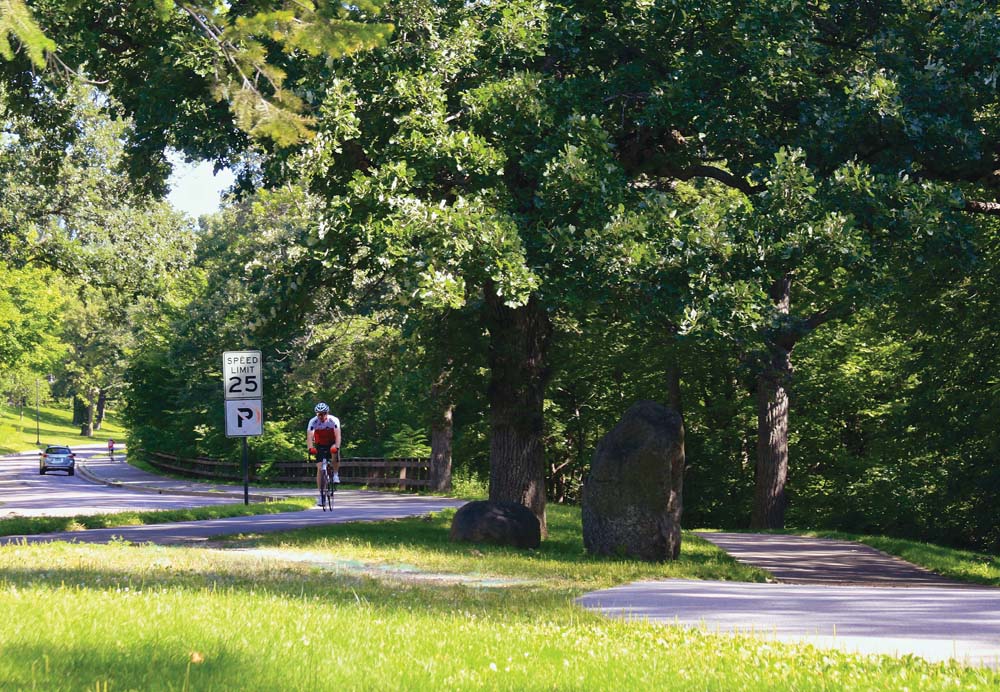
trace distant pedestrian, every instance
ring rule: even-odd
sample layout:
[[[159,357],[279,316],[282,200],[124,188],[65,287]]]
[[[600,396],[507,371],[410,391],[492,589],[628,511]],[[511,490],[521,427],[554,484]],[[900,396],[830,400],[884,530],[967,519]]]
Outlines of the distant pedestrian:
[[[107,443],[109,459],[113,461],[114,457],[113,458],[114,452],[115,442],[113,439],[109,439]]]

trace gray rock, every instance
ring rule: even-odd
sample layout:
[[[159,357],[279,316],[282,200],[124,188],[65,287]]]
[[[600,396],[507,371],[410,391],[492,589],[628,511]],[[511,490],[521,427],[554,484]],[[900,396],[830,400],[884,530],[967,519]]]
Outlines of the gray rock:
[[[592,554],[625,556],[650,561],[661,561],[678,558],[680,551],[684,448],[683,423],[680,414],[652,401],[639,401],[627,410],[620,422],[599,442],[583,491],[582,514],[584,546]]]
[[[456,513],[452,522],[450,534],[451,540],[514,546],[518,548],[539,548],[541,536],[540,524],[536,516],[526,507],[520,504],[485,501],[474,501],[462,506]]]

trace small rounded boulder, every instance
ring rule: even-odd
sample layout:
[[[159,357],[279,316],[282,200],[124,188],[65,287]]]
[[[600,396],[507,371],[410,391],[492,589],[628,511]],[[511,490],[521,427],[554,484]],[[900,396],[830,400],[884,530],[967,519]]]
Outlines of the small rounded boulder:
[[[536,516],[525,506],[515,503],[507,503],[487,501],[474,501],[462,506],[456,513],[452,522],[450,536],[452,541],[461,542],[486,543],[532,549],[539,548],[541,537],[540,524]]]

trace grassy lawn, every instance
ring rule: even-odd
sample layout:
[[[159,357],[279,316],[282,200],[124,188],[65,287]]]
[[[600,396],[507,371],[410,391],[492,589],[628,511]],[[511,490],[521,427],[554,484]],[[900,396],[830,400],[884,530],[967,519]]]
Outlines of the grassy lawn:
[[[22,409],[5,405],[0,406],[0,455],[26,451],[50,444],[63,444],[71,446],[85,444],[106,444],[108,439],[114,439],[120,444],[125,442],[126,432],[119,424],[113,412],[109,412],[103,422],[101,430],[95,432],[92,438],[81,437],[79,426],[71,425],[72,411],[70,404],[60,402],[58,406],[40,406],[37,427],[39,444],[36,444],[36,423],[34,406]]]
[[[681,559],[666,566],[586,557],[580,538],[579,512],[571,508],[551,507],[549,540],[536,552],[453,544],[446,540],[451,511],[426,519],[332,526],[278,535],[246,536],[206,548],[75,544],[27,545],[0,547],[0,680],[5,688],[60,690],[230,690],[404,689],[601,690],[996,690],[1000,676],[996,671],[929,664],[914,658],[864,658],[682,628],[609,620],[577,608],[571,600],[586,591],[637,579],[672,577],[759,580],[763,575],[739,565],[710,545],[688,535]],[[462,580],[420,581],[405,574],[458,574]],[[486,576],[510,580],[505,587],[483,586]]]
[[[215,519],[228,517],[251,516],[304,510],[313,507],[315,503],[314,499],[304,497],[264,503],[216,505],[173,510],[143,511],[134,511],[67,517],[17,517],[0,519],[0,536],[23,535],[116,527],[121,527]]]

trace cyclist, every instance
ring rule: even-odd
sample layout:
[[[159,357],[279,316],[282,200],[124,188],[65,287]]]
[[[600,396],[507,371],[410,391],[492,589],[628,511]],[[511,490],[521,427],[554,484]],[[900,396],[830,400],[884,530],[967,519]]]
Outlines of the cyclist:
[[[316,415],[309,421],[307,428],[307,445],[311,453],[316,455],[317,467],[317,488],[320,494],[318,505],[322,506],[323,479],[322,475],[323,467],[329,460],[333,470],[331,482],[336,483],[340,482],[338,471],[340,463],[338,453],[341,443],[341,428],[339,419],[331,415],[329,406],[325,403],[321,402],[316,405],[314,410]]]
[[[107,443],[109,459],[113,461],[114,457],[113,458],[114,452],[115,442],[113,439],[109,439]]]

